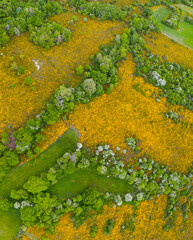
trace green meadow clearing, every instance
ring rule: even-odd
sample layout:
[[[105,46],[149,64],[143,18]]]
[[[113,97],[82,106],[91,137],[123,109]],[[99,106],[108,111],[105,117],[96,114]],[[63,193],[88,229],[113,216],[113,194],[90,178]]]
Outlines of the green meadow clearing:
[[[154,16],[158,21],[161,25],[161,29],[162,33],[170,38],[183,45],[187,46],[192,49],[193,49],[193,25],[184,21],[187,11],[188,12],[192,14],[193,14],[193,9],[184,5],[180,4],[181,5],[177,5],[182,8],[183,12],[183,15],[181,20],[179,24],[179,30],[172,29],[161,22],[164,18],[170,14],[170,10],[165,7],[162,6],[155,10],[154,15]]]

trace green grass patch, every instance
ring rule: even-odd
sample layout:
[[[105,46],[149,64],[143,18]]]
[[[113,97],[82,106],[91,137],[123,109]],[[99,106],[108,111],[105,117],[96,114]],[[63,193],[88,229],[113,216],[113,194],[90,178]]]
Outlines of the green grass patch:
[[[91,186],[95,186],[98,190],[99,192],[122,193],[126,193],[131,192],[133,191],[133,187],[132,187],[124,180],[118,178],[112,177],[107,178],[107,176],[98,174],[92,169],[77,169],[72,175],[68,175],[63,178],[57,183],[50,187],[47,191],[51,194],[56,195],[59,199],[70,198],[75,196],[81,193],[87,188]]]
[[[30,176],[38,175],[42,172],[47,171],[50,167],[56,163],[57,158],[61,157],[67,150],[72,150],[73,152],[76,148],[76,144],[78,140],[78,133],[76,129],[72,128],[70,128],[59,138],[58,138],[56,142],[49,146],[46,150],[36,157],[30,161],[15,168],[8,174],[0,185],[0,196],[7,197],[9,197],[10,193],[11,190],[20,188],[26,182]]]
[[[0,240],[12,240],[14,235],[16,234],[18,230],[21,223],[20,217],[19,210],[17,210],[12,208],[7,211],[0,211]]]
[[[176,30],[169,27],[162,23],[161,22],[164,18],[170,14],[170,10],[165,7],[161,7],[155,10],[154,16],[158,21],[161,25],[161,32],[170,38],[183,45],[187,46],[192,49],[193,49],[193,25],[190,24],[184,21],[185,16],[187,12],[192,13],[193,9],[186,6],[180,5],[183,11],[183,15],[181,20],[179,24],[179,30]]]

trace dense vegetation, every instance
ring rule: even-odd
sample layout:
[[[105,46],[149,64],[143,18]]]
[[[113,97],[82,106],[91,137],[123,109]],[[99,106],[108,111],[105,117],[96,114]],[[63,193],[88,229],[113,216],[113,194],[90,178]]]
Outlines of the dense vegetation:
[[[162,24],[163,23],[172,28],[177,29],[178,29],[179,24],[182,14],[182,10],[179,8],[176,8],[172,9],[172,10],[171,14],[164,19],[162,20]]]
[[[52,16],[56,14],[61,14],[63,11],[62,5],[57,2],[53,1],[41,0],[34,2],[30,0],[26,1],[5,0],[0,2],[0,47],[6,45],[12,35],[20,36],[21,33],[30,30],[30,40],[48,50],[51,46],[60,44],[63,40],[68,42],[70,39],[70,30],[69,30],[54,22],[47,22],[46,17]]]
[[[101,20],[124,20],[128,14],[129,14],[132,9],[132,7],[130,6],[126,6],[122,9],[121,9],[114,5],[110,4],[106,4],[98,2],[87,2],[87,0],[70,0],[69,2],[70,6],[75,6],[79,12],[86,16],[89,15],[91,19],[96,17],[100,19]]]

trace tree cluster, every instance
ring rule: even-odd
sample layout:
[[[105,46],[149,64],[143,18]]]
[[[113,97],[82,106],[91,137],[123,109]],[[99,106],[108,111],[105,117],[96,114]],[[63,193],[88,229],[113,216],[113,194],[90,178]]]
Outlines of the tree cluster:
[[[131,12],[132,8],[131,6],[126,6],[122,9],[114,5],[107,3],[108,4],[97,2],[87,2],[87,0],[70,0],[69,2],[70,6],[75,6],[81,14],[85,15],[85,16],[89,15],[92,18],[96,17],[103,21],[104,20],[124,20],[129,13]]]
[[[8,0],[4,0],[0,2],[0,47],[6,45],[10,38],[10,36],[15,35],[19,36],[21,33],[26,31],[30,29],[30,40],[37,44],[39,44],[46,48],[53,46],[53,41],[55,45],[58,44],[63,40],[69,39],[69,31],[58,24],[53,22],[46,22],[45,18],[51,16],[55,14],[61,14],[63,11],[62,6],[58,2],[46,0],[39,0],[35,2],[31,1],[32,0],[24,1]],[[38,36],[37,37],[33,36],[35,31]],[[50,34],[50,40],[48,35],[48,34]],[[53,29],[56,28],[56,31]]]

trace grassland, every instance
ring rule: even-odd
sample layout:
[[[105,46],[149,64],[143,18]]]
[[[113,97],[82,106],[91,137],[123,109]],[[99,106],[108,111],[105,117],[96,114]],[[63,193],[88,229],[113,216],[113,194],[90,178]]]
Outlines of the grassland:
[[[19,228],[21,222],[20,219],[19,211],[15,209],[12,208],[8,210],[10,211],[0,211],[0,240],[11,240],[13,237],[17,232]]]
[[[190,24],[184,21],[184,18],[186,14],[186,12],[188,12],[192,13],[192,9],[191,8],[186,6],[180,5],[180,6],[183,10],[183,15],[181,20],[179,24],[179,30],[172,29],[161,22],[170,12],[170,10],[165,7],[161,7],[155,10],[154,17],[157,18],[158,21],[161,25],[161,30],[163,34],[180,43],[193,49],[193,25]]]
[[[81,193],[87,188],[90,186],[95,186],[101,192],[121,193],[125,193],[133,191],[132,187],[128,185],[126,181],[113,177],[108,178],[104,175],[100,175],[94,172],[93,169],[87,170],[89,169],[80,169],[75,171],[72,175],[68,175],[63,178],[57,183],[48,189],[48,192],[55,195],[60,199],[73,197]]]

